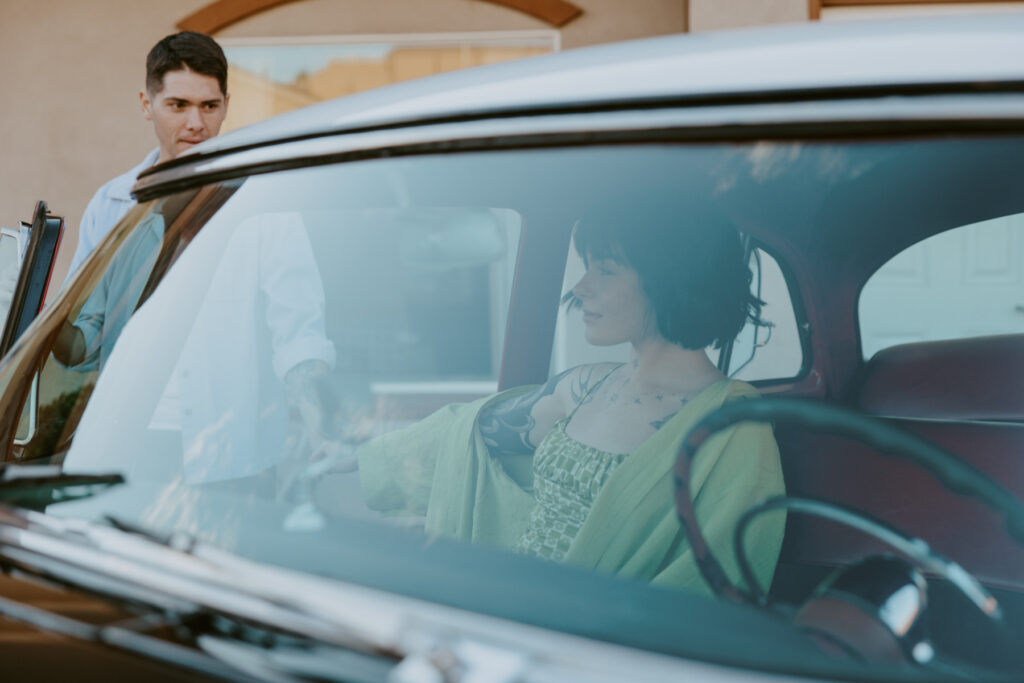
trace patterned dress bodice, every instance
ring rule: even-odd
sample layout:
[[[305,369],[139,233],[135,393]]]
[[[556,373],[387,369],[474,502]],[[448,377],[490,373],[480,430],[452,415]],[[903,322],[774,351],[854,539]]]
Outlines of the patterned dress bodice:
[[[533,464],[535,506],[528,525],[515,546],[518,552],[559,561],[563,559],[589,513],[595,499],[609,477],[629,454],[618,454],[605,452],[572,439],[565,431],[571,416],[558,421],[536,449]]]

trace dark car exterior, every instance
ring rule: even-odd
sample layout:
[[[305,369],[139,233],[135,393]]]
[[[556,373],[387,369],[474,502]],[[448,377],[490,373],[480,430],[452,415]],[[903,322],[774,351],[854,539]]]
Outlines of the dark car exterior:
[[[0,368],[0,424],[6,467],[0,523],[0,562],[18,577],[35,576],[71,592],[40,597],[15,580],[4,590],[3,615],[73,642],[48,671],[152,670],[152,676],[291,680],[776,680],[872,680],[1015,677],[1024,612],[1020,497],[1024,491],[1024,322],[1019,310],[1024,283],[1024,15],[997,18],[783,29],[661,39],[585,50],[419,81],[309,108],[210,141],[139,179],[135,207],[8,354]],[[628,359],[625,349],[588,347],[562,298],[584,266],[571,247],[573,225],[596,206],[650,220],[662,201],[683,202],[693,221],[727,220],[740,231],[767,324],[752,324],[711,355],[723,373],[752,383],[764,397],[836,408],[840,417],[789,421],[772,413],[787,495],[852,507],[841,527],[791,507],[769,597],[761,600],[709,581],[665,588],[631,575],[627,568],[544,562],[494,546],[422,533],[422,510],[402,507],[385,515],[366,505],[366,474],[337,466],[366,443],[497,392],[535,384],[579,363]],[[742,587],[730,536],[708,534],[728,581]],[[647,493],[675,510],[671,476]],[[84,330],[80,349],[65,345],[69,326]],[[896,538],[875,517],[925,542]],[[913,559],[890,572],[892,551]],[[396,478],[418,475],[400,462]],[[53,649],[25,648],[41,660]],[[302,383],[291,371],[312,367]]]

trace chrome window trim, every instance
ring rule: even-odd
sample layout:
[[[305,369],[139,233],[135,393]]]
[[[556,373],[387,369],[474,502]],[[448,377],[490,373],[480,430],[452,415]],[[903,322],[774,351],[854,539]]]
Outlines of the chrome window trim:
[[[589,680],[606,675],[608,680],[662,681],[685,674],[704,680],[727,680],[739,683],[768,683],[789,672],[760,671],[714,661],[589,638],[585,635],[561,631],[351,583],[264,564],[225,552],[192,538],[175,536],[166,543],[86,520],[0,505],[0,558],[21,568],[19,575],[72,583],[102,597],[183,615],[200,607],[280,631],[300,634],[325,644],[396,659],[431,653],[437,646],[478,643],[523,656],[526,667],[516,681]],[[798,664],[792,670],[808,676],[808,667]]]
[[[707,140],[749,139],[753,137],[872,135],[948,132],[983,132],[1001,130],[1024,130],[1024,93],[919,96],[896,96],[866,99],[662,108],[643,108],[583,113],[547,114],[437,123],[344,133],[334,133],[234,150],[179,161],[166,168],[142,176],[133,190],[140,202],[181,187],[242,175],[351,159],[426,153],[558,145],[609,143],[656,138]]]

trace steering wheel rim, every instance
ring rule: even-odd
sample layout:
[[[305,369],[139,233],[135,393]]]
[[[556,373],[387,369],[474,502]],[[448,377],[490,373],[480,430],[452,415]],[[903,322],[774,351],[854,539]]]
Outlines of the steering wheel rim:
[[[1003,613],[996,598],[969,572],[956,562],[933,550],[924,540],[906,533],[892,525],[863,511],[851,507],[814,499],[785,496],[778,496],[766,500],[747,510],[736,523],[733,539],[733,547],[742,576],[748,588],[748,595],[760,605],[769,606],[769,598],[758,583],[747,557],[744,544],[745,535],[754,519],[768,512],[781,509],[824,518],[860,531],[886,544],[910,559],[919,568],[937,575],[951,583],[985,616],[998,624],[1003,624]]]
[[[908,459],[930,473],[950,491],[975,498],[988,507],[1002,514],[1009,534],[1019,545],[1024,546],[1024,504],[988,476],[951,453],[922,438],[853,411],[806,399],[758,398],[731,402],[708,414],[693,427],[684,439],[677,455],[674,480],[677,511],[702,575],[714,594],[742,602],[762,604],[761,592],[747,564],[744,580],[751,588],[745,592],[730,581],[708,545],[697,522],[689,485],[690,466],[695,455],[710,436],[739,422],[787,422],[813,431],[826,432],[855,439],[889,456]],[[960,590],[973,584],[981,587],[980,582],[960,566],[935,553],[922,556],[926,561],[947,562],[946,569],[958,579],[952,583]],[[965,594],[983,613],[1001,623],[997,604],[987,612],[982,608],[992,596],[983,589],[985,596]],[[768,510],[757,510],[766,504],[762,503],[745,513],[737,523],[737,535],[741,524],[750,525],[748,515],[756,516]],[[876,522],[869,514],[850,509],[854,515],[871,523]],[[883,528],[907,539],[905,534],[881,522]],[[825,503],[835,511],[848,511],[840,506]]]

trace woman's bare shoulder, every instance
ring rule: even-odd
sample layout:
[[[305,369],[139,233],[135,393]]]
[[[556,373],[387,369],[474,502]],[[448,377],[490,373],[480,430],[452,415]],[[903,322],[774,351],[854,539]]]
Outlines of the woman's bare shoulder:
[[[576,366],[566,371],[560,375],[555,390],[555,394],[566,413],[570,412],[583,401],[604,378],[621,365],[622,363],[606,362]]]

